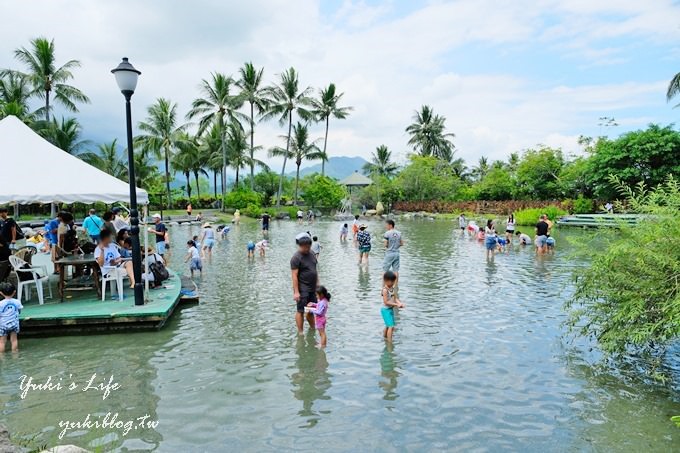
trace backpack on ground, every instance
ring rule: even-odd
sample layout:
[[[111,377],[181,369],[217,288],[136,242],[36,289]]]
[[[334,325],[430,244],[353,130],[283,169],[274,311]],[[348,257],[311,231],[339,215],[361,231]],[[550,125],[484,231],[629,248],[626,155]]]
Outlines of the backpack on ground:
[[[154,278],[154,282],[155,286],[159,286],[163,281],[168,280],[170,276],[168,270],[162,262],[157,260],[154,254],[154,262],[149,264],[149,271],[153,274]]]

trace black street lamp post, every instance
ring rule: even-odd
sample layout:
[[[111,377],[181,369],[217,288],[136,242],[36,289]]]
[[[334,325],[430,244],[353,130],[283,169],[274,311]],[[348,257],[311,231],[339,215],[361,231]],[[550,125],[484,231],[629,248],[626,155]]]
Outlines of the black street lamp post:
[[[144,289],[142,281],[142,269],[141,250],[139,236],[139,215],[137,205],[136,183],[134,163],[133,146],[131,111],[131,105],[130,101],[136,87],[138,78],[141,72],[137,70],[129,63],[128,58],[124,57],[119,65],[111,71],[115,76],[116,81],[126,101],[127,148],[128,152],[128,173],[130,196],[130,235],[132,243],[132,255],[133,271],[135,282],[134,289],[135,305],[144,305]]]

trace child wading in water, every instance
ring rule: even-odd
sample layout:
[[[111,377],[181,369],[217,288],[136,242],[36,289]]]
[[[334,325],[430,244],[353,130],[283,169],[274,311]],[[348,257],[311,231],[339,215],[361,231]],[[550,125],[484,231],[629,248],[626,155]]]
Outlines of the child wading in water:
[[[320,347],[325,347],[327,343],[326,329],[326,315],[329,303],[331,299],[331,295],[324,286],[319,286],[316,291],[316,295],[318,302],[314,303],[309,303],[305,309],[306,311],[314,314],[315,320],[315,329],[319,332],[320,338]]]
[[[14,285],[8,282],[0,283],[0,295],[4,298],[0,302],[0,354],[5,352],[7,338],[9,338],[11,345],[11,350],[14,352],[18,351],[18,334],[20,329],[19,318],[19,313],[23,307],[20,301],[14,298],[16,291]]]
[[[394,308],[404,308],[405,306],[396,295],[395,288],[397,277],[395,273],[391,271],[386,271],[383,277],[383,284],[382,293],[383,305],[381,309],[381,314],[385,324],[385,328],[383,332],[384,338],[388,341],[392,342],[393,333],[395,326]]]
[[[198,270],[202,277],[202,263],[200,253],[196,245],[193,240],[188,240],[187,245],[189,246],[187,256],[184,262],[190,262],[190,267],[191,277],[194,278],[194,271]]]

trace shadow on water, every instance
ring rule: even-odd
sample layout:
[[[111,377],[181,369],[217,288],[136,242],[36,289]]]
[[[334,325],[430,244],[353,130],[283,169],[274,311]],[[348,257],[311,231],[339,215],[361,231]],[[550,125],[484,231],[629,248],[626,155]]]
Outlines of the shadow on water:
[[[296,370],[291,376],[294,397],[302,402],[302,409],[298,412],[299,416],[306,420],[307,424],[299,427],[311,428],[315,426],[322,415],[329,415],[331,411],[322,411],[314,410],[314,402],[321,399],[327,400],[331,398],[325,394],[331,386],[331,380],[328,371],[329,366],[325,350],[317,347],[314,332],[310,330],[308,334],[298,337],[296,344],[297,359],[295,363]]]

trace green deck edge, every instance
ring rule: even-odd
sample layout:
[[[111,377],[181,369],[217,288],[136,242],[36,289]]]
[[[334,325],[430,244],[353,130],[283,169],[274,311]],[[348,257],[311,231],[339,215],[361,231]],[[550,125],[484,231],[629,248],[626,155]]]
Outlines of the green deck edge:
[[[20,316],[22,334],[57,334],[72,331],[82,332],[107,330],[112,329],[121,330],[161,328],[180,302],[181,281],[178,275],[171,273],[170,279],[159,289],[149,290],[149,300],[143,306],[135,306],[133,291],[129,288],[125,289],[123,301],[113,300],[109,288],[105,302],[96,297],[95,291],[74,291],[65,293],[72,298],[66,298],[61,303],[55,289],[53,299],[46,299],[43,305],[38,304],[35,294],[32,301],[26,302]]]

